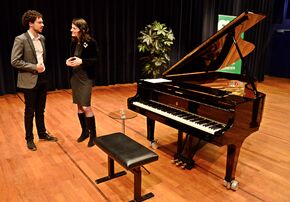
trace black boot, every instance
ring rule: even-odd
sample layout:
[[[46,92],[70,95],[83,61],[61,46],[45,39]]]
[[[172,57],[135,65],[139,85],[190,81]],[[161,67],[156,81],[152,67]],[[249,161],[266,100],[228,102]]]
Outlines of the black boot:
[[[86,119],[87,129],[89,130],[90,138],[88,143],[88,147],[90,147],[94,146],[95,142],[94,144],[94,141],[96,137],[96,133],[95,118],[94,116],[90,117],[86,117]]]
[[[86,120],[85,113],[78,113],[78,115],[80,123],[82,130],[82,132],[80,136],[77,140],[77,142],[81,142],[85,140],[85,139],[89,137],[89,134],[87,130],[86,124]]]

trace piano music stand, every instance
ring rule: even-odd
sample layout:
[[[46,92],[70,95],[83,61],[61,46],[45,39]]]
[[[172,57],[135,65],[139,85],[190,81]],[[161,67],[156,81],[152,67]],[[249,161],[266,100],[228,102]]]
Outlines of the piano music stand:
[[[124,109],[120,109],[122,110],[117,110],[109,113],[108,116],[114,119],[122,120],[122,133],[125,134],[125,120],[127,119],[131,119],[136,117],[138,115],[130,110]]]

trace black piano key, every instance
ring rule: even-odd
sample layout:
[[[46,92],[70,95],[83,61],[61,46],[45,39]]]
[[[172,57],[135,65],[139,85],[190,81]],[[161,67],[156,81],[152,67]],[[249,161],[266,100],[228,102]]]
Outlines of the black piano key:
[[[213,127],[209,127],[214,130],[217,129],[222,129],[222,128],[215,126],[211,126]]]
[[[224,127],[220,124],[216,124],[210,127],[210,128],[214,130],[217,129],[222,129]]]
[[[204,120],[197,121],[196,123],[201,125],[205,123],[206,123],[207,120],[203,119]]]
[[[190,120],[195,118],[196,117],[191,114],[189,114],[186,119],[189,120]]]
[[[187,114],[181,117],[188,120],[190,117],[191,119],[191,115],[189,114]]]
[[[183,118],[181,117],[187,117],[185,116],[189,115],[183,112],[178,113],[180,114],[176,114],[176,116]]]
[[[169,113],[173,115],[176,115],[181,113],[178,111],[171,110]]]
[[[197,122],[203,120],[202,118],[198,117],[190,119],[190,121],[195,122]]]
[[[202,124],[206,124],[211,123],[211,121],[206,119],[202,122]]]
[[[210,124],[212,123],[208,120],[206,120],[200,125],[207,126],[205,125]]]
[[[210,128],[211,129],[215,129],[214,126],[215,128],[216,124],[215,122],[210,122],[206,124],[203,125],[206,127]]]

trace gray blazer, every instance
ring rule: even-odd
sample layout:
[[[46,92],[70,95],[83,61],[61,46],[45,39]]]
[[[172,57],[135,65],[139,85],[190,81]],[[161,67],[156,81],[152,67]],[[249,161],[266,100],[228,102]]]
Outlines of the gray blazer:
[[[16,68],[18,69],[17,87],[21,88],[30,89],[34,88],[37,82],[38,77],[38,73],[36,69],[37,62],[37,58],[35,49],[31,38],[28,32],[27,32],[15,37],[15,38],[12,50],[11,57],[11,65]],[[42,35],[40,35],[40,39],[43,49],[43,57],[44,63],[45,65],[46,58],[45,41],[45,37]]]

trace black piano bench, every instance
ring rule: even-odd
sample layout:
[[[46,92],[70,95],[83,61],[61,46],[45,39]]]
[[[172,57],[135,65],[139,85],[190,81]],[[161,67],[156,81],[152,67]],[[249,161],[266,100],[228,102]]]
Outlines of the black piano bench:
[[[126,171],[122,171],[117,173],[114,172],[114,161],[117,161],[120,165],[134,174],[134,200],[131,201],[143,201],[150,198],[155,195],[151,192],[142,196],[141,195],[141,171],[140,167],[144,165],[158,160],[158,155],[147,148],[122,133],[115,133],[107,135],[100,136],[95,139],[95,144],[108,155],[108,176],[96,180],[97,184],[126,174]]]

